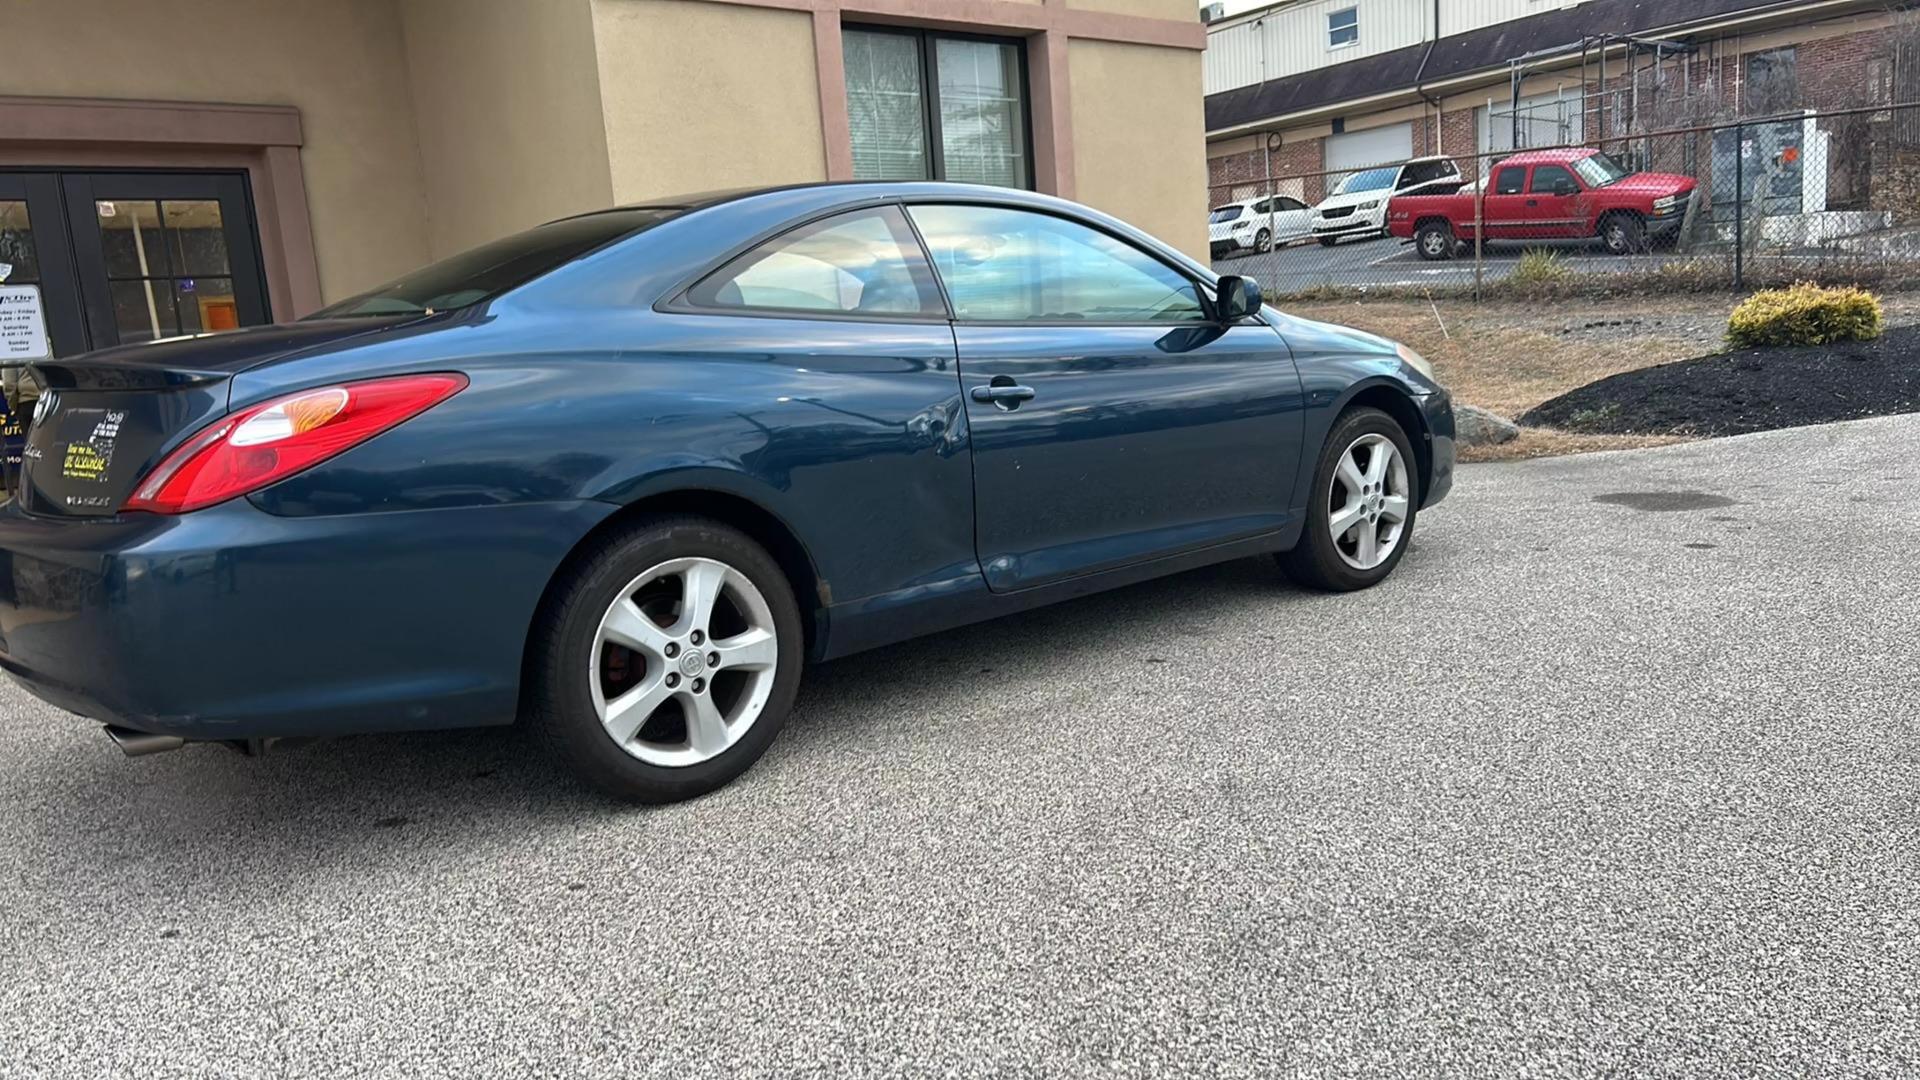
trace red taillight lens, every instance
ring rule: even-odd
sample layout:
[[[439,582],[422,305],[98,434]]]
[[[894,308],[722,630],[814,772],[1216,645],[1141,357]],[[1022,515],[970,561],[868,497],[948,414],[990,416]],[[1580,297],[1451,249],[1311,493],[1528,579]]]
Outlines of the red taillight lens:
[[[455,372],[395,377],[310,389],[269,401],[220,419],[182,444],[145,477],[122,509],[172,514],[192,511],[252,492],[319,463],[377,435],[443,401],[468,385],[468,378]]]

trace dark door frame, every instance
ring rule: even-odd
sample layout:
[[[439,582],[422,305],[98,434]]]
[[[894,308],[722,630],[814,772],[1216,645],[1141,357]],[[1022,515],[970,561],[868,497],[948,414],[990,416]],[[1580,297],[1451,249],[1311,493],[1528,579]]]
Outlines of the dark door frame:
[[[57,357],[88,351],[88,336],[77,273],[72,260],[73,244],[67,223],[57,176],[51,173],[13,173],[0,170],[0,201],[22,201],[26,204],[39,274],[33,283],[14,278],[10,283],[39,285],[51,350]]]
[[[259,254],[259,228],[243,173],[62,171],[61,175],[78,279],[94,348],[120,343],[98,218],[92,210],[98,200],[120,201],[213,200],[219,203],[231,278],[242,325],[255,325],[272,321]]]

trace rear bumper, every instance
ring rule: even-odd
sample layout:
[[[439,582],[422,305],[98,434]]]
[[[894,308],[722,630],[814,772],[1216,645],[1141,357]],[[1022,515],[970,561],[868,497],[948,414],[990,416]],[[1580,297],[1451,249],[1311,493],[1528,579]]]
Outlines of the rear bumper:
[[[527,630],[546,583],[575,542],[615,508],[601,503],[550,503],[315,517],[279,517],[238,500],[178,517],[135,514],[83,523],[30,517],[11,504],[0,508],[0,666],[35,695],[62,708],[134,730],[193,739],[239,739],[449,727],[512,721]]]

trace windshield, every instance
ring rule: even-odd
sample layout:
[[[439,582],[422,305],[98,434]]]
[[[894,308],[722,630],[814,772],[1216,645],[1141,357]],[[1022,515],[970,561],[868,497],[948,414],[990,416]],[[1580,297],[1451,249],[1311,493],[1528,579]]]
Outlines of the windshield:
[[[1589,187],[1602,187],[1615,182],[1628,175],[1629,171],[1604,152],[1597,152],[1592,155],[1574,160],[1571,165]]]
[[[1333,194],[1340,195],[1387,189],[1393,186],[1399,167],[1386,167],[1367,170],[1349,175],[1339,185]]]
[[[477,247],[415,271],[385,285],[324,308],[307,318],[367,317],[429,313],[470,306],[526,282],[603,245],[682,213],[677,209],[633,209],[591,214],[553,222]]]
[[[1223,223],[1235,220],[1239,217],[1243,209],[1242,205],[1237,204],[1215,208],[1209,215],[1209,223]]]

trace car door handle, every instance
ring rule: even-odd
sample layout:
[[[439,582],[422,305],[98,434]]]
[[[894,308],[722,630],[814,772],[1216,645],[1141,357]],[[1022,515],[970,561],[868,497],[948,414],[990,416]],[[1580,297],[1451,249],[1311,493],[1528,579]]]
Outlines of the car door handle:
[[[1526,200],[1525,205],[1531,207],[1539,205],[1537,199],[1530,199],[1532,198]]]
[[[984,403],[991,403],[1001,408],[1010,410],[1018,407],[1020,403],[1033,399],[1037,395],[1032,388],[1014,383],[1007,376],[996,376],[991,384],[974,386],[969,393],[973,401]]]

